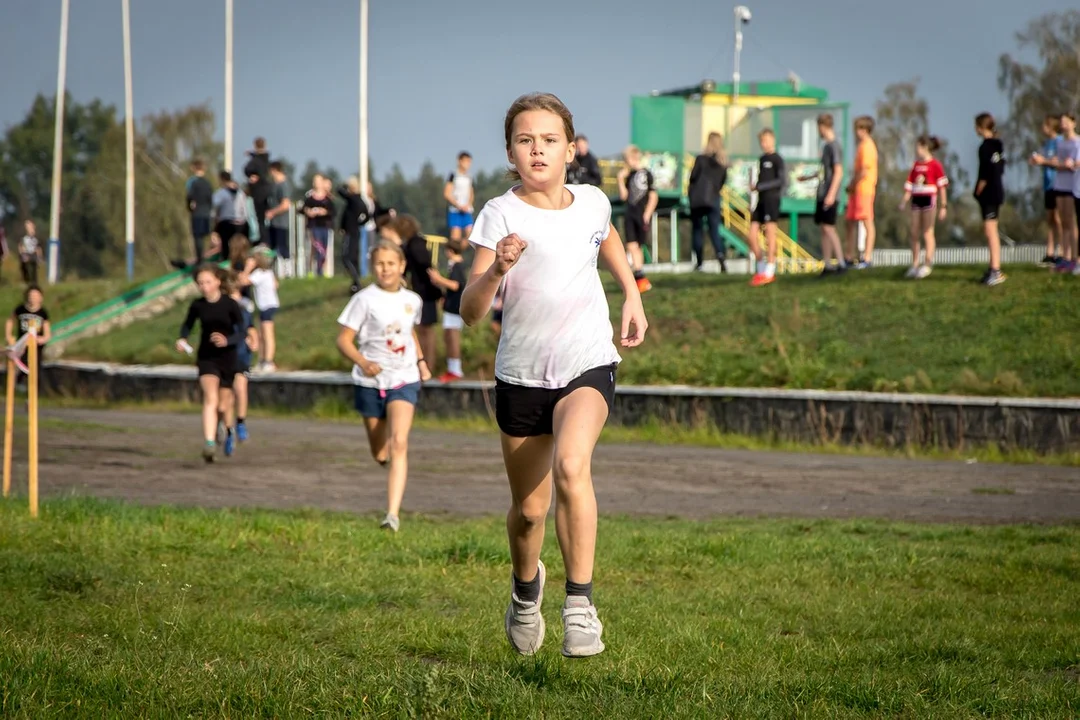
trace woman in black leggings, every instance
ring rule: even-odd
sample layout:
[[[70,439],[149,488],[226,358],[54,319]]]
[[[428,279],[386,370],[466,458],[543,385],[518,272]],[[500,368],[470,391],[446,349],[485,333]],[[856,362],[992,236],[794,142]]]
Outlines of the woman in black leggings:
[[[709,134],[703,153],[696,158],[689,180],[688,196],[692,226],[692,246],[696,270],[700,270],[704,261],[703,254],[704,248],[702,222],[707,224],[711,241],[722,271],[726,273],[725,254],[725,247],[719,232],[720,218],[720,192],[726,181],[727,163],[722,137],[719,133],[713,132]]]
[[[344,235],[344,239],[342,247],[343,263],[352,280],[351,293],[356,294],[360,288],[360,230],[370,220],[371,210],[360,192],[359,180],[354,176],[349,178],[347,184],[338,188],[338,194],[346,202],[340,221],[340,227]]]

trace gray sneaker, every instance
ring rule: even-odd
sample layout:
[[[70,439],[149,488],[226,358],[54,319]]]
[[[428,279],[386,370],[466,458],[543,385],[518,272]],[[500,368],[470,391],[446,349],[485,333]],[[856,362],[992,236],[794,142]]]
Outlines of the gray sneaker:
[[[564,629],[563,655],[570,658],[594,656],[604,651],[605,647],[601,639],[603,627],[598,617],[596,608],[585,596],[568,596],[561,611]]]
[[[399,529],[400,523],[398,516],[388,513],[380,525],[380,528],[389,530],[396,533]]]
[[[511,580],[512,586],[511,600],[505,615],[505,628],[507,637],[516,652],[523,655],[531,655],[536,653],[542,644],[545,634],[545,623],[540,609],[543,597],[543,587],[546,577],[546,570],[543,563],[539,560],[538,568],[540,587],[540,594],[535,602],[520,600],[513,590],[513,576]]]

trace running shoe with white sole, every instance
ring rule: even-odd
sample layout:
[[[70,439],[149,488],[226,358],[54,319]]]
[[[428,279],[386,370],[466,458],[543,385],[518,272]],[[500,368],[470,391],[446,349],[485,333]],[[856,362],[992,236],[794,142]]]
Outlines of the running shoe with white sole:
[[[987,273],[982,282],[984,285],[991,286],[996,286],[1006,281],[1007,277],[1004,273],[999,270],[992,270]]]
[[[908,269],[905,274],[905,278],[909,279],[913,279],[916,277],[919,270],[919,266],[915,265],[911,265]]]
[[[389,530],[395,533],[399,531],[400,525],[400,520],[398,516],[388,513],[380,524],[380,528]]]
[[[546,570],[542,561],[538,561],[538,574],[540,586],[540,592],[535,602],[520,600],[513,589],[513,575],[511,579],[512,589],[511,600],[505,615],[505,631],[510,644],[517,653],[524,655],[532,655],[536,653],[544,640],[545,632],[545,623],[540,609],[543,597],[543,588],[546,577]]]
[[[918,279],[924,279],[929,276],[932,272],[932,266],[927,265],[923,265],[916,269],[916,272],[913,278]]]
[[[595,607],[586,596],[567,596],[562,611],[564,634],[562,654],[569,658],[589,657],[602,653],[605,647],[601,639],[603,627],[600,621]]]

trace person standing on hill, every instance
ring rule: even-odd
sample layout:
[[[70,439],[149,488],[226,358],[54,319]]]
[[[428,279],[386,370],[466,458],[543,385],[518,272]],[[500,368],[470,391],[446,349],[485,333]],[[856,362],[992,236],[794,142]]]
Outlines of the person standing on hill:
[[[265,139],[257,136],[254,141],[252,150],[248,151],[249,159],[244,168],[244,172],[249,182],[248,193],[253,203],[255,215],[254,219],[257,226],[259,240],[254,242],[267,242],[266,221],[266,214],[269,207],[269,197],[273,188],[273,184],[270,173],[270,161]]]
[[[692,245],[695,261],[695,271],[702,271],[704,246],[702,223],[706,224],[713,247],[722,272],[727,272],[725,260],[726,254],[725,247],[719,231],[720,219],[720,193],[726,181],[727,175],[727,160],[721,134],[716,132],[710,132],[703,153],[696,158],[689,178],[688,197],[692,227]]]
[[[627,205],[624,219],[625,241],[627,250],[632,258],[632,269],[639,292],[647,292],[652,286],[644,271],[644,244],[647,242],[652,218],[658,204],[658,194],[654,187],[654,177],[651,171],[642,164],[642,154],[639,148],[631,144],[624,152],[625,167],[620,171],[618,178],[620,197]]]
[[[987,239],[990,257],[990,266],[982,279],[982,283],[989,286],[1000,284],[1007,278],[1001,270],[1001,250],[998,223],[1000,209],[1005,200],[1003,177],[1005,169],[1005,157],[1004,146],[997,133],[995,120],[990,113],[982,113],[975,118],[975,128],[977,133],[983,140],[979,150],[979,162],[978,179],[974,192],[983,219],[984,233]]]
[[[836,228],[839,193],[843,176],[843,158],[841,145],[836,137],[833,115],[825,113],[818,117],[817,124],[819,136],[823,141],[820,173],[801,177],[800,181],[818,180],[814,220],[821,230],[821,240],[823,268],[822,277],[826,277],[834,273],[842,272],[847,269],[841,244]]]
[[[567,181],[568,184],[586,184],[598,187],[602,186],[602,175],[597,158],[590,152],[588,140],[585,135],[578,135],[574,141],[576,155],[574,161],[569,165]]]
[[[878,151],[872,136],[875,124],[873,118],[866,116],[861,116],[854,121],[854,128],[857,141],[857,146],[852,179],[847,188],[849,196],[846,215],[847,225],[847,265],[857,261],[856,269],[869,269],[872,265],[876,233],[874,217],[874,207],[878,177]],[[857,246],[858,234],[857,230],[860,222],[865,230],[865,247],[864,256],[860,261]]]
[[[171,263],[179,269],[195,266],[203,260],[204,244],[212,232],[211,218],[213,203],[213,189],[210,183],[205,177],[205,162],[196,158],[191,164],[191,176],[186,183],[186,203],[190,218],[190,226],[195,256],[190,256],[186,262],[182,258]]]
[[[448,176],[444,191],[444,197],[448,204],[447,222],[449,230],[449,237],[452,241],[467,238],[473,228],[473,207],[475,196],[473,181],[469,173],[472,161],[471,155],[467,152],[461,152],[458,157],[456,170]]]

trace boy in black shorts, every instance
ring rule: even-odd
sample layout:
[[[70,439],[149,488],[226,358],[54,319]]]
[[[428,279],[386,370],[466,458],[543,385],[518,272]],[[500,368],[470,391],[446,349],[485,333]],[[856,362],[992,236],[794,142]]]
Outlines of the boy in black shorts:
[[[758,193],[758,200],[753,212],[750,230],[750,249],[758,263],[758,269],[751,281],[751,285],[756,287],[772,283],[775,278],[777,251],[776,233],[782,197],[786,183],[786,172],[783,160],[775,151],[776,140],[774,132],[767,127],[759,133],[759,142],[763,152],[759,162],[758,180],[751,190]],[[767,249],[766,263],[762,264],[762,255],[759,238],[762,228],[766,237]]]
[[[643,270],[644,263],[643,244],[647,242],[651,220],[658,203],[658,195],[654,188],[654,179],[652,173],[641,165],[641,151],[635,146],[631,145],[624,152],[625,166],[618,175],[620,198],[626,203],[625,226],[625,243],[632,259],[632,269],[640,293],[647,291],[652,287]]]
[[[833,116],[827,112],[818,117],[817,124],[819,135],[823,142],[821,161],[821,168],[818,174],[800,177],[800,181],[818,180],[814,222],[821,228],[821,244],[824,267],[822,277],[847,269],[836,227],[838,204],[837,199],[843,176],[843,162],[842,149],[835,133]]]

